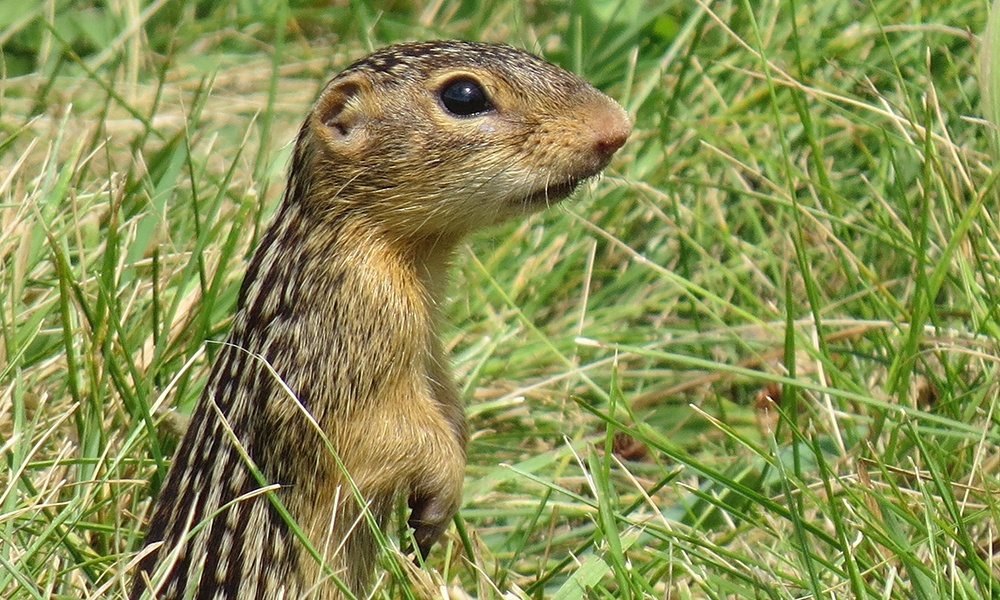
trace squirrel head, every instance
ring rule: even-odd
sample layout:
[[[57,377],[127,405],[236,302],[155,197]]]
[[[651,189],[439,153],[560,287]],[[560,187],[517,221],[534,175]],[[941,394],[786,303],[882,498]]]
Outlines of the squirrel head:
[[[305,202],[304,210],[329,219],[357,218],[392,236],[457,239],[472,230],[544,208],[568,196],[582,181],[599,173],[625,141],[631,127],[625,111],[614,101],[581,78],[528,53],[505,45],[455,41],[404,43],[387,47],[351,65],[327,84],[302,127],[296,147],[286,201]]]

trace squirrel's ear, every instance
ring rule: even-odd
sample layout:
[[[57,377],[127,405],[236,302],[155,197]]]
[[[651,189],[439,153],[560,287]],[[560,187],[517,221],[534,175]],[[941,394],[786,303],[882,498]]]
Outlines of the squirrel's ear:
[[[315,110],[320,121],[326,128],[333,139],[345,141],[352,137],[356,130],[363,125],[366,119],[360,98],[362,91],[362,82],[355,78],[335,79],[323,92],[318,100]]]

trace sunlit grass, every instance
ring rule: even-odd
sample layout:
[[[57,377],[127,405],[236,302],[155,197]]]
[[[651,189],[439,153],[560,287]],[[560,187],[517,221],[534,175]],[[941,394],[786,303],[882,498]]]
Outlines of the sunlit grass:
[[[601,180],[555,210],[475,236],[457,255],[445,336],[474,428],[460,522],[430,556],[430,570],[410,572],[413,593],[543,598],[990,598],[997,595],[997,357],[1000,255],[990,129],[980,117],[978,36],[987,23],[984,3],[817,2],[767,3],[436,4],[381,10],[357,2],[345,7],[165,3],[0,5],[0,323],[0,445],[6,466],[0,498],[0,596],[15,598],[124,597],[156,490],[230,318],[244,265],[278,201],[293,133],[325,79],[373,47],[404,39],[450,37],[512,42],[576,70],[622,101],[635,121],[635,133]],[[385,582],[382,597],[398,597],[401,583]]]

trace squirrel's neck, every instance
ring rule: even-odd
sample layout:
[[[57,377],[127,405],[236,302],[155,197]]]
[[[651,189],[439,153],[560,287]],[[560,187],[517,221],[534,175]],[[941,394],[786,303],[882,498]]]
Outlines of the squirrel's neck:
[[[239,297],[239,308],[251,314],[250,322],[264,323],[280,313],[288,313],[296,308],[291,302],[306,300],[332,291],[332,287],[352,272],[356,278],[382,278],[388,283],[396,283],[398,292],[411,295],[410,301],[419,301],[435,313],[445,292],[450,259],[457,241],[442,238],[420,239],[403,239],[389,232],[381,231],[378,225],[345,216],[329,219],[308,215],[299,203],[285,201],[272,224],[265,233],[248,267]],[[295,300],[292,295],[302,295]]]

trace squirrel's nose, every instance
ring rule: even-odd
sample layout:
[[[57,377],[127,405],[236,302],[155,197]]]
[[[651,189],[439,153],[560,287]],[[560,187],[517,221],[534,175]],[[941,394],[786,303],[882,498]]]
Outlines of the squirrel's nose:
[[[602,95],[600,99],[588,112],[585,121],[585,133],[590,136],[589,145],[592,152],[591,158],[595,172],[603,168],[610,160],[613,154],[624,145],[631,130],[631,124],[627,114],[616,102]]]
[[[630,132],[630,123],[625,111],[616,105],[609,106],[607,110],[602,111],[595,115],[592,125],[595,136],[593,148],[597,153],[609,158],[616,151],[623,146]]]

